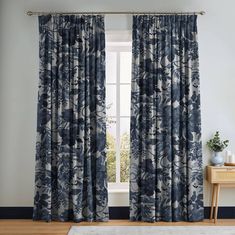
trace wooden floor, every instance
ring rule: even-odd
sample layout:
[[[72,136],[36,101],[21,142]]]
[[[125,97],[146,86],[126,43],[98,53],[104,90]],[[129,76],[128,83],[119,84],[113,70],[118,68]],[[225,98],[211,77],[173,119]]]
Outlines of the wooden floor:
[[[65,222],[52,222],[48,223],[44,222],[35,222],[31,220],[0,220],[0,234],[9,235],[29,235],[27,234],[38,235],[66,235],[72,225],[81,226],[87,226],[91,225],[102,226],[116,226],[114,225],[121,226],[141,226],[145,225],[149,226],[235,226],[235,219],[230,220],[230,219],[218,220],[217,224],[215,225],[212,221],[206,220],[202,222],[189,223],[185,222],[176,222],[172,223],[168,222],[146,223],[142,222],[130,222],[127,220],[112,220],[108,222],[103,223],[97,222],[90,223],[86,222],[79,223]]]

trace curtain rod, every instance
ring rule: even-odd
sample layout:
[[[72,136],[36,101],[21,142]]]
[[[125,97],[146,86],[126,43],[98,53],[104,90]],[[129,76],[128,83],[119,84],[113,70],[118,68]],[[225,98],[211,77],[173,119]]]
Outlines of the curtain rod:
[[[144,15],[148,14],[161,15],[204,15],[205,13],[205,11],[191,12],[128,12],[130,11],[124,12],[39,12],[27,11],[27,15],[31,16],[40,15],[49,15],[47,14],[54,15],[112,15],[110,14],[115,15]]]

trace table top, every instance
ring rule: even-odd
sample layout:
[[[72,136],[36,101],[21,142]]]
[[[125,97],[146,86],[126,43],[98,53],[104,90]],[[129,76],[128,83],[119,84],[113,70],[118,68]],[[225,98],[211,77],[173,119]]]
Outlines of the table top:
[[[217,169],[226,168],[235,168],[235,166],[212,166],[209,165],[205,167],[212,168],[217,168],[215,169],[219,168]]]

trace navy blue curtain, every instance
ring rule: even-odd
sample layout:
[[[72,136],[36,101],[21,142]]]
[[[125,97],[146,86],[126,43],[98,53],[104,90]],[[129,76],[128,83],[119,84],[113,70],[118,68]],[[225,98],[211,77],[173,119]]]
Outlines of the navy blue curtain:
[[[197,25],[197,15],[162,15],[158,16],[148,15],[133,16],[133,61],[131,105],[131,151],[130,174],[130,220],[157,221],[198,221],[204,219],[203,204],[203,185],[201,139],[201,127],[198,58]]]
[[[37,220],[57,220],[62,221],[73,220],[77,222],[82,220],[91,221],[108,221],[107,186],[106,159],[105,144],[106,146],[105,104],[105,50],[104,17],[99,15],[89,16],[62,15],[58,16],[39,16],[40,55],[40,69],[38,103],[37,141],[36,148],[36,171],[34,207],[33,218]]]

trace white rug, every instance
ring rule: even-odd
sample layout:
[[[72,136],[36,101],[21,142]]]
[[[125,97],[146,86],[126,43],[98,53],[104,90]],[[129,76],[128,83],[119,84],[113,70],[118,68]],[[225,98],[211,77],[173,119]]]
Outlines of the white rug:
[[[72,226],[68,234],[69,235],[235,235],[235,226]]]

